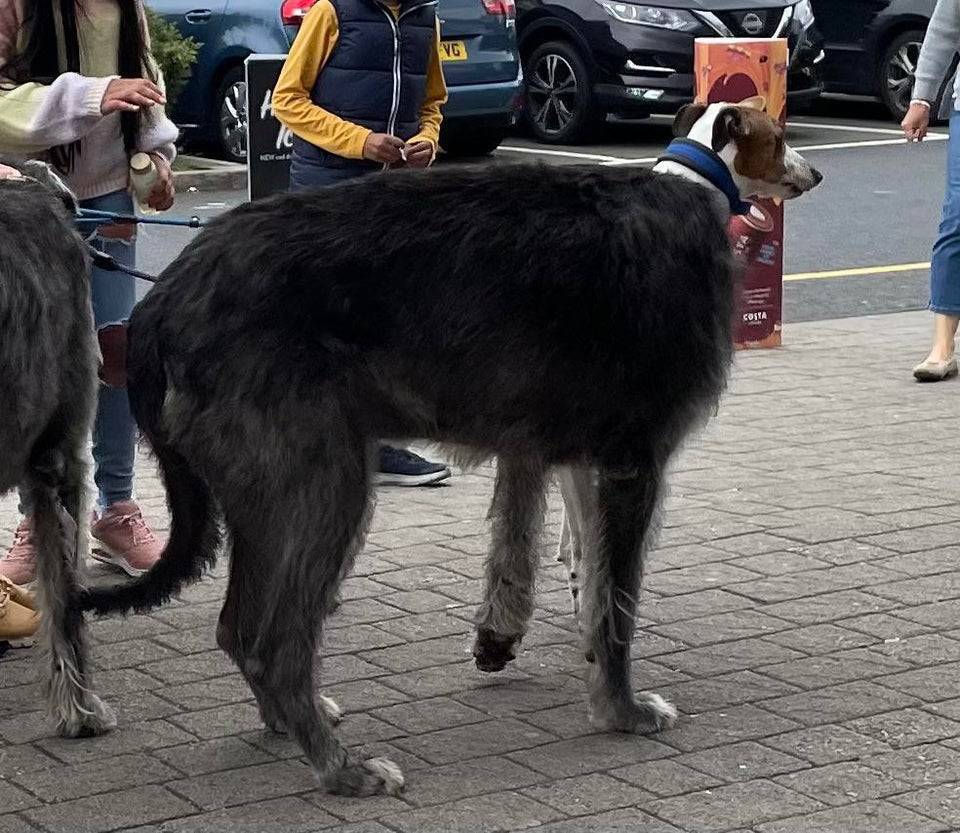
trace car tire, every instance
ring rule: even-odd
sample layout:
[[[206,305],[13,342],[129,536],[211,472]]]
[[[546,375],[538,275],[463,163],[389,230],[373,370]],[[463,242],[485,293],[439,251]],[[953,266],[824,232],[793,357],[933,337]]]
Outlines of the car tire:
[[[232,162],[245,163],[247,158],[247,109],[245,72],[242,66],[237,66],[230,69],[221,80],[215,96],[216,141],[216,151],[222,158]]]
[[[586,62],[576,48],[564,41],[552,41],[540,45],[527,56],[524,62],[525,91],[524,108],[524,121],[531,134],[540,142],[555,144],[572,144],[585,140],[605,118],[606,114],[593,102],[592,75]]]
[[[475,157],[486,156],[493,153],[505,138],[506,134],[506,129],[481,129],[473,131],[459,129],[441,133],[440,144],[444,151],[451,157]]]
[[[924,37],[923,30],[910,30],[899,35],[892,40],[881,56],[878,73],[878,95],[897,122],[901,121],[906,114],[911,99],[917,60]]]

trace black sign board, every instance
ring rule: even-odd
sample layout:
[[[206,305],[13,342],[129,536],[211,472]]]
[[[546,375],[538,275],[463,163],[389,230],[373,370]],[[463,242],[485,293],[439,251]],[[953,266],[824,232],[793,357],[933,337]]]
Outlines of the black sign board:
[[[278,55],[252,54],[246,60],[248,135],[248,193],[250,201],[288,189],[292,134],[274,116],[272,106],[272,94],[286,56]]]

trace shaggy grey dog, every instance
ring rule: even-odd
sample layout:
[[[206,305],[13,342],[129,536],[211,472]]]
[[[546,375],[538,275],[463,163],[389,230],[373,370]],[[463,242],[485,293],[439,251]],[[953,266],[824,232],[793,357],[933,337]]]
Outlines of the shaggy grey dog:
[[[691,429],[714,411],[730,362],[735,267],[726,233],[728,199],[694,179],[633,169],[517,165],[378,175],[312,193],[284,195],[240,207],[212,223],[184,251],[134,313],[130,325],[129,390],[136,419],[156,454],[166,485],[173,525],[164,556],[148,575],[127,587],[89,593],[82,605],[97,611],[151,609],[199,574],[218,552],[221,513],[230,540],[230,579],[216,638],[250,683],[267,726],[290,731],[332,792],[359,795],[399,790],[403,776],[389,760],[353,761],[337,741],[314,689],[313,663],[322,627],[362,541],[370,515],[372,452],[379,437],[418,437],[465,448],[473,458],[498,457],[485,597],[477,614],[476,662],[494,672],[511,660],[532,616],[546,480],[554,467],[570,468],[583,573],[584,652],[593,663],[589,691],[593,722],[602,729],[648,733],[669,724],[677,713],[660,696],[632,691],[630,652],[644,554],[652,539],[667,462]],[[688,112],[679,124],[694,124],[737,165],[741,153],[762,182],[742,186],[796,195],[816,185],[818,174],[788,156],[774,121],[733,107]]]
[[[84,526],[87,449],[94,412],[99,357],[91,311],[87,248],[74,227],[75,200],[63,184],[43,163],[0,161],[20,171],[24,178],[0,179],[0,405],[0,494],[19,486],[30,493],[34,507],[39,599],[42,614],[41,641],[49,656],[48,703],[62,735],[77,736],[101,733],[115,724],[108,707],[88,689],[83,620],[72,601],[79,591],[78,565]]]

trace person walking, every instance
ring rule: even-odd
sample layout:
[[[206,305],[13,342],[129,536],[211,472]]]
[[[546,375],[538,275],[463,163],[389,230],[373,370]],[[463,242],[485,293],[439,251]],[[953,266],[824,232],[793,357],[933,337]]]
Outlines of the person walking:
[[[140,151],[149,154],[157,170],[157,180],[146,202],[155,210],[169,209],[175,199],[171,169],[178,130],[164,115],[165,100],[162,77],[150,53],[145,15],[141,0],[0,0],[0,154],[44,159],[59,171],[84,208],[130,214],[135,208],[128,192],[130,156]],[[134,576],[144,573],[159,557],[163,547],[142,516],[133,496],[136,429],[125,389],[100,386],[93,442],[98,502],[90,527],[95,543],[94,557]],[[97,331],[127,321],[135,302],[135,283],[132,277],[92,268],[92,304]],[[35,580],[35,548],[28,495],[21,491],[21,511],[26,515],[16,530],[13,546],[0,561],[0,573],[17,586]],[[135,235],[131,227],[107,226],[98,229],[94,244],[125,266],[135,263]]]
[[[917,381],[934,382],[957,376],[958,367],[955,351],[955,338],[960,318],[960,108],[960,75],[944,96],[939,115],[950,120],[947,162],[946,192],[938,236],[932,251],[930,279],[930,308],[934,315],[934,343],[926,359],[913,369]],[[901,124],[908,141],[923,141],[927,134],[932,115],[931,111],[936,105],[955,54],[960,50],[960,0],[938,0],[931,18],[917,64],[912,102]]]
[[[294,134],[289,189],[299,191],[337,183],[394,167],[426,168],[433,163],[437,151],[443,104],[447,96],[440,60],[440,35],[434,0],[319,0],[307,13],[282,70],[272,96],[273,113]],[[376,482],[382,485],[420,486],[433,484],[450,477],[447,465],[433,463],[405,449],[381,445]]]

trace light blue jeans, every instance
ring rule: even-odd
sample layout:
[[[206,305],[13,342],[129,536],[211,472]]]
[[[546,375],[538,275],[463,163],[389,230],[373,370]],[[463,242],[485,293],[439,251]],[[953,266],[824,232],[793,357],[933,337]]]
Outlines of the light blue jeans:
[[[101,510],[132,497],[136,439],[136,426],[131,412],[126,389],[99,386],[98,404],[93,437],[93,453],[95,464],[95,478]],[[135,279],[124,274],[93,268],[91,279],[93,313],[96,329],[128,321],[135,303]],[[127,214],[132,214],[134,209],[132,199],[126,191],[120,191],[81,202],[83,208]],[[106,240],[98,237],[92,243],[113,257],[119,264],[134,266],[136,252],[135,241]],[[30,507],[26,494],[20,493],[21,513],[30,515]]]
[[[950,120],[947,165],[946,192],[938,238],[934,244],[931,263],[931,296],[930,309],[935,312],[953,316],[960,316],[960,110],[954,110]]]

